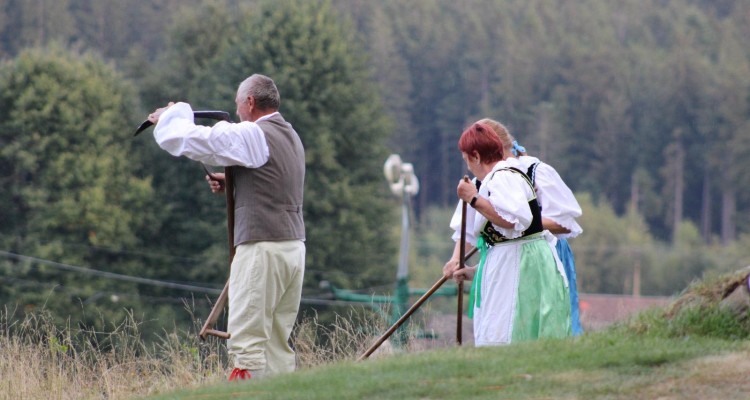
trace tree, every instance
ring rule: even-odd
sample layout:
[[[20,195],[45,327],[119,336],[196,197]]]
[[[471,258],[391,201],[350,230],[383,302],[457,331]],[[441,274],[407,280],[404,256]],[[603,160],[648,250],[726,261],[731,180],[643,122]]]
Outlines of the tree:
[[[67,44],[67,39],[71,37],[75,29],[72,16],[69,11],[70,0],[8,0],[4,11],[8,14],[5,29],[3,33],[4,39],[2,44],[10,54],[16,54],[25,48],[46,45],[53,41],[58,41]]]
[[[583,293],[598,293],[629,294],[633,291],[634,275],[638,269],[648,271],[654,263],[649,259],[654,240],[637,210],[632,204],[626,216],[618,217],[607,202],[593,200],[589,194],[578,194],[578,199],[584,212],[579,222],[584,228],[584,234],[570,241],[575,255],[579,289]]]
[[[110,272],[144,274],[143,265],[118,263],[117,252],[101,252],[100,248],[119,249],[136,247],[140,244],[139,233],[153,225],[153,214],[148,212],[151,193],[150,179],[134,177],[131,163],[138,159],[129,152],[128,142],[123,141],[130,129],[124,116],[129,112],[133,95],[128,85],[111,67],[92,54],[78,55],[53,47],[26,51],[0,68],[0,184],[4,187],[0,200],[4,206],[0,210],[0,244],[12,253],[80,266],[96,267]],[[28,284],[33,288],[3,285],[0,294],[3,304],[49,308],[62,320],[77,315],[81,321],[96,316],[83,317],[85,300],[99,292],[131,291],[137,300],[138,290],[132,290],[132,285],[94,279],[36,263],[5,260],[2,265],[3,275]],[[114,306],[119,309],[132,301]]]

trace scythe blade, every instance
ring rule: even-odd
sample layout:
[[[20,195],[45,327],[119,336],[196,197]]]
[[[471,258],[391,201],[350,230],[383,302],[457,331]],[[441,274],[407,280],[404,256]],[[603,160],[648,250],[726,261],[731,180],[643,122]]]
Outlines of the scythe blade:
[[[201,118],[217,120],[221,120],[231,122],[230,114],[225,111],[194,111],[194,118]],[[133,136],[137,136],[143,131],[153,125],[152,121],[146,120],[139,125]]]

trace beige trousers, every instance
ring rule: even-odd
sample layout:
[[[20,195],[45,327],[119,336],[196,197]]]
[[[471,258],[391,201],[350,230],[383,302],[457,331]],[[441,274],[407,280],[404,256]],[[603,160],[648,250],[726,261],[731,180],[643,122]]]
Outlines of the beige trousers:
[[[229,353],[233,360],[235,368],[247,369],[259,375],[268,375],[294,371],[296,364],[294,350],[287,344],[297,316],[301,297],[305,260],[305,243],[298,240],[289,241],[272,241],[243,243],[237,246],[230,273],[228,299],[228,331],[231,335],[227,343]]]

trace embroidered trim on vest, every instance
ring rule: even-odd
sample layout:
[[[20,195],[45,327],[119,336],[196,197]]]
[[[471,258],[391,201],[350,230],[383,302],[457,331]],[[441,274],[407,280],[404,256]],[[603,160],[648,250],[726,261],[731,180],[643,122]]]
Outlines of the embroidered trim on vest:
[[[536,179],[535,173],[538,166],[541,162],[537,162],[530,165],[526,173],[531,182],[532,186],[535,186],[535,177]]]

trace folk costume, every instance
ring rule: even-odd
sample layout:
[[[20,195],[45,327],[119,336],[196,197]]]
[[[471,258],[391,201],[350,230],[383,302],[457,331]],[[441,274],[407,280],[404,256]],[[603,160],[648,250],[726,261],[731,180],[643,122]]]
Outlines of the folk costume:
[[[512,229],[506,229],[493,224],[472,208],[467,209],[466,240],[480,249],[480,262],[472,281],[472,292],[469,302],[469,312],[474,324],[474,338],[476,346],[498,345],[546,337],[564,337],[570,335],[570,304],[565,273],[553,249],[555,238],[541,227],[541,215],[536,202],[536,193],[521,168],[520,161],[511,158],[497,163],[481,184],[478,195],[490,201],[499,216],[515,225]],[[451,227],[455,232],[452,239],[460,241],[461,209],[460,203],[451,221]]]
[[[581,335],[583,331],[580,320],[580,313],[574,255],[566,239],[576,237],[582,233],[582,228],[575,220],[583,214],[581,208],[571,191],[554,168],[534,157],[528,156],[517,157],[523,166],[522,170],[526,172],[536,189],[542,212],[542,217],[550,219],[569,230],[571,233],[555,234],[557,238],[556,251],[563,265],[568,279],[571,305],[571,326],[573,335]]]
[[[235,184],[235,219],[234,234],[236,251],[230,270],[228,304],[229,312],[227,329],[231,336],[226,343],[236,368],[250,371],[253,376],[293,371],[295,367],[295,354],[288,342],[300,305],[305,261],[305,229],[302,215],[303,185],[305,172],[304,149],[298,135],[277,111],[251,122],[230,123],[222,121],[211,127],[194,125],[192,108],[187,103],[177,103],[163,112],[154,130],[154,135],[158,145],[174,156],[184,156],[210,165],[230,167]]]

